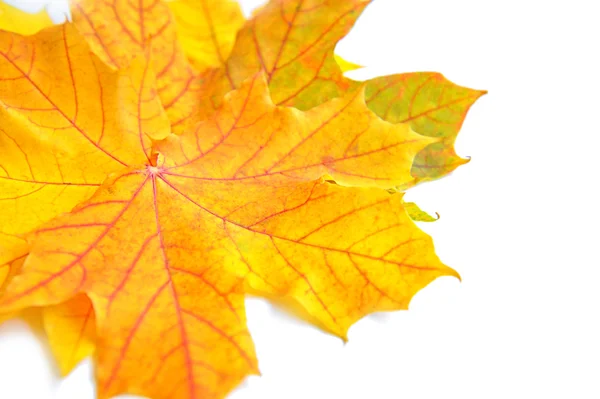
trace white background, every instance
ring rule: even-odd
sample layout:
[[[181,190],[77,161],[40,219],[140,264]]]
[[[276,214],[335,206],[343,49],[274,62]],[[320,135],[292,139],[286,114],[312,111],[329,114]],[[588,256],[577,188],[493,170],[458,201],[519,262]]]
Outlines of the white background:
[[[276,310],[260,299],[247,300],[249,323],[256,345],[263,377],[252,377],[231,395],[231,399],[369,398],[386,399],[600,398],[600,288],[598,162],[600,126],[600,33],[597,1],[374,0],[357,23],[356,29],[337,47],[340,56],[369,67],[351,75],[358,78],[408,71],[439,71],[458,84],[490,91],[472,108],[457,142],[457,152],[473,160],[449,177],[417,187],[407,196],[431,212],[439,212],[441,220],[421,227],[434,237],[439,256],[463,275],[463,283],[451,278],[440,278],[416,296],[409,311],[369,316],[352,327],[347,344]],[[21,321],[13,321],[0,326],[0,397],[10,399],[93,399],[91,364],[86,362],[61,382],[45,349]],[[261,1],[241,1],[246,13]]]

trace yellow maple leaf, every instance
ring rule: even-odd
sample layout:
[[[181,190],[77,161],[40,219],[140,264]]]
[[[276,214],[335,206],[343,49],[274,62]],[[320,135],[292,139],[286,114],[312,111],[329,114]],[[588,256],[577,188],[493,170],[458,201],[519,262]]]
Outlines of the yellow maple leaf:
[[[17,135],[9,156],[0,160],[3,182],[14,193],[5,202],[15,208],[23,199],[35,195],[31,188],[61,187],[61,191],[39,198],[37,207],[50,206],[51,210],[40,215],[52,220],[29,235],[30,252],[19,274],[12,279],[1,300],[4,312],[36,306],[52,306],[86,294],[93,302],[98,331],[96,357],[99,398],[126,392],[160,398],[222,397],[249,373],[258,372],[254,349],[245,324],[243,297],[247,285],[255,292],[291,298],[328,330],[344,338],[350,324],[376,310],[405,309],[414,293],[440,275],[458,275],[438,260],[430,238],[413,224],[402,205],[402,195],[384,190],[411,181],[410,167],[416,154],[433,141],[412,131],[409,125],[386,123],[365,107],[363,87],[305,112],[273,104],[263,74],[254,75],[225,97],[224,105],[213,117],[178,136],[169,135],[169,123],[158,99],[151,66],[141,58],[130,61],[129,67],[115,72],[91,55],[83,39],[69,23],[29,38],[0,32],[0,99]],[[75,210],[62,192],[90,184],[93,195],[83,188]],[[24,215],[4,206],[0,212],[10,226]],[[331,175],[338,184],[326,182],[324,176]],[[138,373],[141,363],[147,372]]]

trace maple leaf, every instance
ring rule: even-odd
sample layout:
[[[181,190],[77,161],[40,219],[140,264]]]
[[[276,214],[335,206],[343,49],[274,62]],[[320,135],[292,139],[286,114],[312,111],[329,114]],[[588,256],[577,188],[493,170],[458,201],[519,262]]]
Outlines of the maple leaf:
[[[335,0],[324,2],[317,0],[272,0],[257,12],[240,31],[234,47],[225,67],[208,75],[202,84],[205,99],[201,99],[201,111],[207,115],[218,106],[224,94],[241,83],[245,79],[260,70],[265,70],[275,104],[289,105],[305,110],[356,89],[362,85],[343,76],[343,71],[356,68],[335,57],[334,49],[339,40],[347,34],[370,0]],[[416,132],[427,136],[444,138],[423,150],[416,158],[412,170],[415,180],[411,185],[419,181],[436,179],[444,176],[468,161],[456,155],[453,145],[469,107],[486,91],[473,90],[455,85],[437,73],[408,73],[375,78],[366,82],[366,104],[382,118],[393,123],[409,123]]]
[[[36,194],[33,189],[58,191],[37,199],[43,208],[50,203],[53,210],[35,216],[36,224],[72,208],[64,191],[81,189],[79,204],[71,212],[55,218],[29,235],[30,251],[20,273],[11,280],[2,298],[2,310],[13,311],[33,306],[52,306],[86,293],[94,305],[97,328],[98,395],[102,398],[126,392],[160,398],[221,397],[249,373],[257,373],[254,349],[246,327],[243,300],[246,285],[259,292],[292,298],[328,330],[345,338],[348,327],[363,316],[377,310],[405,309],[414,293],[440,275],[458,275],[438,260],[430,238],[414,225],[403,208],[402,195],[381,190],[410,182],[413,157],[433,140],[414,133],[408,125],[387,123],[367,109],[362,88],[305,112],[272,104],[264,75],[255,75],[226,97],[223,106],[213,117],[178,136],[169,135],[169,124],[156,93],[151,65],[141,59],[133,59],[127,69],[114,71],[95,58],[70,23],[29,38],[0,32],[0,101],[16,132],[10,156],[1,158],[7,205],[15,207]],[[3,207],[2,214],[10,224],[23,215]],[[322,180],[323,175],[331,175],[338,185]],[[138,373],[142,363],[148,372]]]

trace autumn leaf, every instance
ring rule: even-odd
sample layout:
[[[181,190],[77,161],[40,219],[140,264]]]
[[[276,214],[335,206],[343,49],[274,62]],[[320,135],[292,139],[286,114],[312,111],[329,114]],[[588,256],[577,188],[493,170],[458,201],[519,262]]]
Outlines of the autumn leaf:
[[[396,192],[421,180],[441,177],[462,162],[451,147],[469,106],[482,92],[461,88],[433,73],[395,75],[360,83],[344,78],[341,73],[358,67],[333,54],[334,45],[350,28],[368,1],[334,1],[322,4],[284,0],[267,4],[244,26],[233,49],[233,38],[243,21],[234,2],[174,3],[76,0],[73,4],[74,25],[52,28],[32,38],[0,33],[0,97],[4,126],[10,126],[0,151],[0,188],[8,187],[7,208],[0,211],[1,266],[0,277],[8,276],[0,306],[6,313],[42,306],[44,326],[63,375],[95,350],[99,398],[128,393],[164,398],[222,397],[247,375],[259,372],[252,342],[245,324],[243,294],[250,292],[290,304],[312,322],[345,339],[348,327],[363,316],[378,310],[406,309],[413,294],[440,275],[459,275],[438,260],[430,238],[411,222],[435,220]],[[243,47],[249,32],[254,36],[250,47]],[[147,366],[149,373],[140,376],[139,364]]]
[[[332,98],[338,97],[349,89],[351,82],[343,77],[342,72],[334,57],[334,48],[337,42],[348,33],[358,17],[368,4],[369,0],[337,0],[326,2],[318,1],[285,0],[270,2],[250,19],[240,32],[227,65],[233,81],[236,86],[248,76],[260,70],[265,70],[275,104],[291,105],[303,110],[307,110]]]
[[[370,109],[385,120],[394,123],[409,123],[412,128],[419,133],[431,137],[438,137],[443,139],[430,145],[418,154],[412,167],[412,175],[419,180],[430,180],[440,178],[451,172],[459,166],[469,161],[459,157],[454,150],[454,142],[470,107],[486,91],[478,91],[455,85],[438,73],[421,72],[395,75],[376,78],[367,82],[365,93],[366,101]]]
[[[270,89],[275,103],[292,106],[306,110],[357,89],[361,84],[343,76],[343,71],[353,67],[340,62],[334,54],[335,45],[347,34],[370,0],[336,0],[325,2],[314,0],[282,0],[270,2],[253,16],[239,33],[238,38],[225,68],[211,73],[202,83],[205,99],[201,99],[203,112],[207,115],[220,104],[220,99],[233,87],[237,87],[244,79],[261,70],[266,70]],[[456,155],[453,145],[468,109],[485,91],[472,90],[455,85],[437,73],[409,73],[376,78],[366,82],[366,101],[368,106],[383,119],[395,123],[409,123],[415,131],[426,136],[444,138],[424,149],[416,158],[412,171],[415,180],[411,185],[419,181],[436,179],[444,176],[468,161]]]
[[[245,284],[262,293],[293,298],[330,331],[344,337],[350,324],[374,310],[405,309],[414,293],[438,276],[457,274],[438,260],[430,239],[413,224],[403,207],[402,196],[381,189],[408,183],[413,157],[433,140],[414,133],[408,125],[386,123],[365,107],[363,87],[305,112],[272,104],[264,75],[255,75],[226,97],[223,107],[210,119],[178,136],[169,135],[169,124],[158,100],[151,65],[139,59],[131,60],[129,67],[115,72],[90,54],[83,38],[67,23],[29,39],[6,33],[0,34],[0,98],[18,133],[33,144],[18,144],[2,162],[6,184],[19,194],[16,178],[47,188],[52,181],[63,190],[90,183],[96,192],[70,212],[55,218],[28,236],[31,251],[19,275],[13,278],[2,299],[2,310],[13,311],[33,306],[52,306],[86,293],[94,305],[97,327],[97,374],[100,399],[125,392],[160,398],[222,397],[257,367],[253,346],[246,327],[243,300]],[[63,204],[60,192],[40,203]],[[9,205],[20,204],[21,197],[12,193],[6,200]],[[23,215],[3,210],[12,223]],[[39,164],[54,164],[56,168],[37,172]],[[338,184],[323,181],[323,175],[331,175]],[[144,364],[149,372],[140,376],[139,365]]]

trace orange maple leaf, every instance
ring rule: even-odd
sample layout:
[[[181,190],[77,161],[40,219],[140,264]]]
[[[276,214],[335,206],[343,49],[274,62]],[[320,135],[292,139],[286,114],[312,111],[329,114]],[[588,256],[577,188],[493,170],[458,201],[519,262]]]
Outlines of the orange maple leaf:
[[[415,226],[404,210],[401,193],[391,194],[383,189],[407,184],[413,179],[409,170],[417,153],[434,140],[414,133],[409,125],[386,123],[367,108],[362,87],[305,112],[273,104],[264,75],[254,74],[224,99],[223,106],[211,118],[178,136],[170,134],[169,122],[159,100],[152,65],[143,58],[132,58],[125,69],[113,70],[90,53],[85,41],[69,23],[28,38],[0,32],[0,114],[18,134],[2,133],[1,183],[3,187],[3,235],[20,238],[33,228],[29,238],[30,252],[19,274],[12,279],[2,298],[2,310],[13,311],[34,306],[53,306],[86,293],[93,303],[98,331],[96,356],[99,398],[126,392],[160,398],[222,397],[257,367],[253,346],[246,327],[243,300],[245,290],[292,298],[326,329],[344,338],[351,323],[376,310],[405,309],[414,293],[440,275],[458,275],[438,260],[430,238]],[[17,211],[26,205],[40,211],[24,216]],[[6,248],[24,249],[7,241]],[[321,179],[329,174],[338,184]]]

